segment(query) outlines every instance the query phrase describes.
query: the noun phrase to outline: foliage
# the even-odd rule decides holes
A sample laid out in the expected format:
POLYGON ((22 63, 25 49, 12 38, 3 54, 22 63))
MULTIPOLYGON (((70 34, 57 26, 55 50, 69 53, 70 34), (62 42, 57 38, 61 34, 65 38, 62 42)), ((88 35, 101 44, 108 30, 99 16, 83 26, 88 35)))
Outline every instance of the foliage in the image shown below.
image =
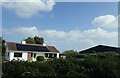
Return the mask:
POLYGON ((5 53, 6 50, 5 41, 6 40, 2 40, 2 53, 5 53))
POLYGON ((44 61, 44 57, 42 56, 38 56, 37 59, 37 61, 44 61))
POLYGON ((44 43, 44 39, 41 37, 35 36, 34 39, 37 45, 38 44, 43 44, 44 43))
POLYGON ((19 61, 3 62, 3 77, 1 78, 19 78, 45 78, 43 77, 59 78, 63 77, 66 78, 120 78, 120 55, 115 55, 116 53, 112 52, 114 53, 103 53, 85 54, 79 54, 81 58, 75 58, 77 57, 71 58, 72 57, 64 59, 60 58, 55 58, 52 60, 41 62, 37 61, 35 62, 19 61), (105 58, 101 58, 101 54, 103 56, 104 54, 105 58))
POLYGON ((25 39, 26 43, 36 44, 34 43, 36 43, 34 39, 31 37, 27 37, 29 38, 25 39))
POLYGON ((76 57, 80 54, 76 51, 72 50, 68 50, 64 52, 65 56, 68 58, 72 57, 76 57))
POLYGON ((30 37, 29 36, 26 40, 25 38, 26 43, 37 44, 43 44, 44 43, 44 39, 41 37, 35 36, 34 38, 30 37))
POLYGON ((1 46, 0 44, 0 48, 1 48, 3 49, 0 49, 2 51, 2 55, 4 55, 6 50, 5 41, 1 36, 0 39, 0 43, 2 43, 2 47, 1 46))

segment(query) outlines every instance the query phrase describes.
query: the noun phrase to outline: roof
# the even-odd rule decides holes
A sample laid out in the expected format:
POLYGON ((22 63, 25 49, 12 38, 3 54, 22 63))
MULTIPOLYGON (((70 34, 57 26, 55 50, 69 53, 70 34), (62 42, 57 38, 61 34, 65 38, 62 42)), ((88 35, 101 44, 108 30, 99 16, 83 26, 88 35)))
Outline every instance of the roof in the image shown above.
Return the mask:
POLYGON ((51 52, 60 52, 53 46, 46 46, 49 50, 51 52))
POLYGON ((7 42, 6 45, 8 48, 8 50, 23 51, 30 51, 43 52, 60 52, 53 46, 46 46, 48 45, 45 46, 37 44, 24 44, 12 42, 7 42))
POLYGON ((116 47, 107 46, 103 45, 100 45, 93 47, 79 52, 82 53, 87 53, 100 52, 112 52, 112 51, 116 52, 120 52, 120 48, 116 47))
POLYGON ((16 43, 11 42, 7 42, 6 45, 7 46, 9 50, 17 50, 16 45, 16 43))

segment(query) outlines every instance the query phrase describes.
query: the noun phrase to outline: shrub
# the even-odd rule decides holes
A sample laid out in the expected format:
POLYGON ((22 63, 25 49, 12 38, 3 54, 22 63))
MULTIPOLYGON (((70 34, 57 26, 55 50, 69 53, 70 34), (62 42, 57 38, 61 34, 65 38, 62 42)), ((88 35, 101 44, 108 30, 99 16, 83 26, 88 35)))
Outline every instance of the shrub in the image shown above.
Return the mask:
POLYGON ((42 56, 38 56, 37 59, 37 61, 44 61, 44 57, 42 56))
MULTIPOLYGON (((81 57, 85 60, 82 60, 78 58, 68 58, 64 59, 60 58, 55 58, 52 60, 41 62, 33 62, 21 61, 17 61, 3 62, 2 66, 3 76, 2 78, 34 78, 41 78, 45 77, 50 78, 63 78, 61 77, 68 78, 120 78, 120 55, 113 57, 112 56, 110 57, 111 54, 108 53, 109 57, 104 54, 106 53, 102 53, 93 57, 91 54, 85 54, 85 57, 81 57), (102 56, 105 55, 106 57, 105 59, 101 59, 100 57, 97 56, 102 56)), ((43 61, 44 59, 44 57, 42 56, 38 56, 37 59, 37 61, 43 61)), ((92 55, 94 55, 93 53, 92 55)))

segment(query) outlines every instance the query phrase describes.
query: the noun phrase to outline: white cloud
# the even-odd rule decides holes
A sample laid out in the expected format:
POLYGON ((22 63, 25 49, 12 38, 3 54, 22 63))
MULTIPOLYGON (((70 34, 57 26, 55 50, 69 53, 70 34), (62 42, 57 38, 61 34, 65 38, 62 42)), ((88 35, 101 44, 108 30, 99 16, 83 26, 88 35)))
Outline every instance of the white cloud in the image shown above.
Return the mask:
POLYGON ((16 13, 15 14, 21 17, 30 17, 39 13, 43 11, 48 12, 46 11, 50 11, 54 8, 53 7, 55 4, 54 0, 49 0, 46 2, 44 2, 40 0, 12 0, 14 1, 9 0, 5 0, 6 2, 3 1, 2 5, 4 6, 2 7, 8 8, 6 9, 12 10, 16 13))
POLYGON ((51 30, 43 30, 39 32, 40 35, 44 35, 45 34, 47 38, 51 39, 56 38, 64 38, 67 34, 67 33, 63 31, 51 30))
POLYGON ((17 34, 21 34, 25 36, 33 36, 38 35, 39 31, 38 30, 35 26, 31 27, 28 28, 26 27, 21 27, 14 30, 14 32, 19 33, 17 34))
MULTIPOLYGON (((119 2, 119 0, 55 0, 55 2, 119 2)), ((20 0, 10 0, 13 1, 22 1, 20 0)), ((0 1, 4 1, 4 2, 9 0, 2 0, 0 1)))
POLYGON ((29 37, 29 36, 33 37, 34 36, 39 35, 39 30, 34 26, 32 27, 22 27, 11 29, 4 29, 3 27, 3 34, 14 35, 18 36, 19 35, 20 36, 21 35, 25 37, 29 37))
POLYGON ((111 29, 119 27, 118 26, 118 17, 113 15, 103 15, 105 16, 100 16, 95 18, 92 22, 92 24, 98 27, 104 28, 107 29, 111 29))
MULTIPOLYGON (((50 44, 54 44, 55 46, 60 47, 58 48, 62 51, 64 50, 71 49, 80 50, 85 48, 99 44, 104 44, 117 46, 118 40, 117 41, 118 37, 118 33, 116 32, 110 32, 105 30, 101 28, 91 29, 83 31, 77 30, 72 30, 68 32, 63 31, 51 30, 39 30, 34 26, 32 27, 21 27, 9 30, 7 29, 6 28, 6 32, 8 32, 12 34, 13 36, 13 34, 19 37, 19 36, 23 36, 23 38, 26 38, 30 36, 35 36, 35 35, 44 37, 44 38, 46 42, 46 43, 50 44)), ((4 30, 3 33, 5 33, 4 30)))

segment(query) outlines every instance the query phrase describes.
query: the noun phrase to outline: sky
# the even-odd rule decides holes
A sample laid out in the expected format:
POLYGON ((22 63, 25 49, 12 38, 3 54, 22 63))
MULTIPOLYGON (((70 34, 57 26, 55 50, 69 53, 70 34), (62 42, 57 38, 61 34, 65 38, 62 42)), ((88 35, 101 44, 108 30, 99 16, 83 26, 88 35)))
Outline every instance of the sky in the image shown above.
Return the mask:
MULTIPOLYGON (((58 50, 62 52, 66 50, 74 49, 75 50, 80 51, 93 46, 99 45, 103 45, 118 46, 118 36, 117 25, 118 19, 117 21, 118 15, 118 3, 116 2, 56 2, 52 0, 49 0, 45 3, 39 0, 35 0, 39 2, 3 2, 1 8, 2 6, 2 34, 3 38, 7 41, 18 42, 22 42, 20 41, 29 37, 39 36, 44 38, 46 44, 56 46, 58 50)), ((30 0, 28 1, 32 1, 34 0, 30 0)))

